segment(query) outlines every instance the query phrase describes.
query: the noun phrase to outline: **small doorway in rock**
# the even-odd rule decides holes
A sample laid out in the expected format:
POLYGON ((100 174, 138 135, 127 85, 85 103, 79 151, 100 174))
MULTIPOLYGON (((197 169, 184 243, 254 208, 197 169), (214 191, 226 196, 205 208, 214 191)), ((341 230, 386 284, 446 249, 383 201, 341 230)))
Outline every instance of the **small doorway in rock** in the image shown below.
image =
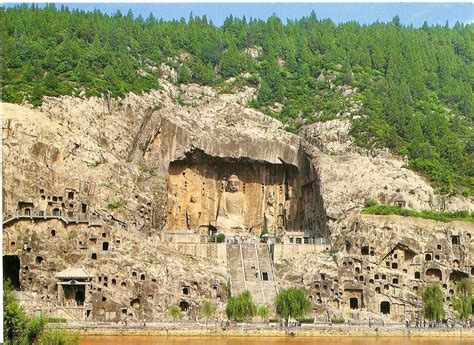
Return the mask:
POLYGON ((390 314, 390 302, 386 301, 382 301, 380 305, 380 312, 385 315, 390 314))
POLYGON ((349 303, 350 301, 350 309, 358 309, 358 299, 355 297, 351 297, 353 298, 350 298, 349 303))
POLYGON ((80 290, 77 290, 75 294, 75 299, 77 306, 83 306, 84 304, 85 297, 84 295, 84 291, 80 290))
POLYGON ((186 301, 181 301, 179 305, 179 306, 181 310, 181 311, 186 312, 189 310, 189 303, 186 301))
POLYGON ((266 272, 262 272, 262 279, 263 281, 267 281, 269 280, 268 275, 268 273, 266 272))

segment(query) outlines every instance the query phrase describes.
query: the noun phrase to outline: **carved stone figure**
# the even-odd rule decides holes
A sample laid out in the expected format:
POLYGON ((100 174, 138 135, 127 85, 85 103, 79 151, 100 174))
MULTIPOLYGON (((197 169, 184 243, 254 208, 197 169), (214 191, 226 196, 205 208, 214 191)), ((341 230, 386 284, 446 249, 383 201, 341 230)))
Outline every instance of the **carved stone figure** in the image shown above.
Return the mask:
POLYGON ((274 194, 273 190, 270 190, 267 196, 265 212, 264 216, 265 218, 265 226, 270 232, 270 230, 274 230, 275 220, 275 206, 274 208, 275 201, 274 194))
POLYGON ((168 225, 169 229, 176 228, 178 225, 179 216, 181 212, 181 207, 179 203, 179 200, 177 196, 177 190, 173 188, 172 192, 168 199, 168 225))
POLYGON ((290 186, 289 185, 288 190, 287 199, 284 206, 285 218, 286 223, 285 226, 287 230, 293 230, 294 224, 294 213, 295 203, 293 199, 292 187, 290 186))
POLYGON ((223 192, 220 198, 216 223, 217 227, 223 229, 229 229, 236 228, 245 229, 245 216, 247 209, 245 195, 239 191, 239 185, 240 181, 236 175, 231 175, 228 180, 227 190, 223 192))
POLYGON ((190 201, 190 202, 187 207, 186 212, 186 216, 187 228, 190 229, 195 229, 199 228, 200 224, 201 212, 201 206, 198 204, 197 199, 195 196, 191 196, 190 201))

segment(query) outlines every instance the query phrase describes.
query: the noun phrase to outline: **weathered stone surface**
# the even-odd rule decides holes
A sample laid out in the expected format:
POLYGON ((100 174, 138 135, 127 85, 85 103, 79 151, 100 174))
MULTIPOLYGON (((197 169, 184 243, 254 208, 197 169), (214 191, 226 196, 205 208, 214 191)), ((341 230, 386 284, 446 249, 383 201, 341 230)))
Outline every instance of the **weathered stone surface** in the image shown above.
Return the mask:
POLYGON ((454 284, 461 276, 474 276, 472 223, 457 222, 445 223, 396 217, 360 216, 359 211, 369 198, 384 203, 402 202, 412 209, 474 209, 472 201, 461 197, 439 197, 419 175, 402 167, 403 161, 384 152, 369 154, 354 147, 348 132, 348 123, 337 120, 304 127, 301 137, 282 131, 280 122, 244 105, 256 90, 245 87, 232 94, 219 94, 215 89, 193 85, 176 86, 162 79, 162 88, 143 95, 128 94, 124 99, 96 98, 85 99, 70 97, 48 98, 40 109, 3 103, 3 173, 4 257, 12 265, 8 275, 17 276, 24 303, 33 308, 75 319, 116 320, 124 318, 164 318, 167 306, 178 304, 189 319, 195 317, 202 299, 210 299, 222 309, 227 296, 227 282, 234 282, 233 291, 241 291, 247 283, 259 302, 268 303, 278 288, 294 285, 307 289, 318 319, 341 313, 353 318, 379 317, 389 309, 391 319, 414 318, 421 304, 414 291, 436 279, 442 282, 448 308, 454 284), (243 245, 241 254, 235 244, 209 244, 209 233, 218 229, 219 203, 232 210, 230 229, 219 229, 229 235, 257 237, 264 228, 284 242, 271 248, 272 261, 265 246, 243 245), (93 279, 63 280, 55 275, 66 269, 84 269, 93 279), (239 178, 239 197, 228 198, 225 192, 232 174, 239 178), (232 259, 241 255, 242 276, 232 259))

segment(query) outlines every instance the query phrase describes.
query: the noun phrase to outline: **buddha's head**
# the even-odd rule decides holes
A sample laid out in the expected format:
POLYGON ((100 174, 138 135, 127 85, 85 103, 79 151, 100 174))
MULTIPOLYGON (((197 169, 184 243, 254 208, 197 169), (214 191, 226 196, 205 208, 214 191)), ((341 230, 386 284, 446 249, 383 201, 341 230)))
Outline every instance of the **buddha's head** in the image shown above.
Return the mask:
POLYGON ((228 190, 231 192, 238 192, 239 188, 239 184, 240 182, 237 176, 235 175, 231 175, 228 180, 228 190))

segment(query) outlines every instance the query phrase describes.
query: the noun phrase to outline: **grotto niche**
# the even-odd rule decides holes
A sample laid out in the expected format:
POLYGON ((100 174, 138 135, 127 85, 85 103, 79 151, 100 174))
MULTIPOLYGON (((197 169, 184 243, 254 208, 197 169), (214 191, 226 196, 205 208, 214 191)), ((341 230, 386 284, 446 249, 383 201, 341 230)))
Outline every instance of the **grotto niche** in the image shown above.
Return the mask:
POLYGON ((279 164, 257 161, 246 158, 225 158, 209 156, 201 151, 197 150, 187 155, 185 159, 171 162, 169 167, 167 213, 165 231, 196 230, 208 231, 214 229, 229 235, 249 233, 259 235, 263 229, 267 229, 271 235, 279 235, 286 231, 301 231, 309 226, 314 218, 316 199, 313 194, 311 186, 304 186, 297 166, 283 163, 279 164))

